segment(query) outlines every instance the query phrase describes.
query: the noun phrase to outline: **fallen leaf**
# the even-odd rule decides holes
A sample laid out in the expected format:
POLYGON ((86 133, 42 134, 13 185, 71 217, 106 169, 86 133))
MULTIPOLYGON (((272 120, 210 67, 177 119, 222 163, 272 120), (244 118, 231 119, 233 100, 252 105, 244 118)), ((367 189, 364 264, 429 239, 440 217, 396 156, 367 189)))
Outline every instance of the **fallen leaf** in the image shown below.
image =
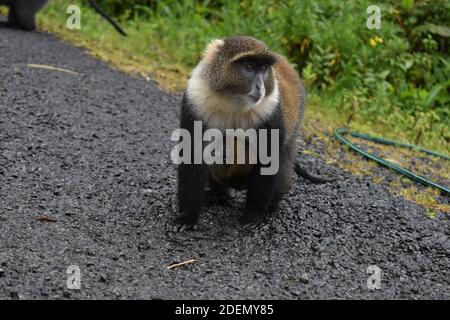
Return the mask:
POLYGON ((39 217, 34 218, 37 220, 41 222, 48 222, 53 223, 57 222, 57 220, 53 219, 46 215, 43 215, 39 217))

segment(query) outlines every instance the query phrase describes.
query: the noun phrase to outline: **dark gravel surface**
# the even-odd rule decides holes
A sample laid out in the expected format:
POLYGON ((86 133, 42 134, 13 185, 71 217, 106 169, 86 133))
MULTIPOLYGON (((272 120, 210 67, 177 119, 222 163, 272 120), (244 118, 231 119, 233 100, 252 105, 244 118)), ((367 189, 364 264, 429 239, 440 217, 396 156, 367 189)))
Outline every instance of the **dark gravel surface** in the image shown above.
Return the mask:
POLYGON ((245 228, 237 222, 245 199, 237 194, 230 206, 211 205, 204 211, 199 230, 173 233, 168 226, 176 213, 176 170, 170 159, 170 134, 176 128, 180 98, 166 94, 150 82, 123 74, 90 57, 82 50, 63 43, 50 35, 0 29, 0 298, 161 298, 165 299, 192 298, 265 298, 283 299, 316 298, 449 298, 450 259, 449 224, 448 213, 431 220, 421 207, 389 194, 385 187, 371 183, 369 178, 355 178, 312 157, 304 156, 301 160, 309 168, 317 168, 320 173, 334 173, 340 181, 331 184, 317 185, 299 179, 281 204, 281 208, 267 223, 245 228), (82 271, 81 290, 67 290, 66 284, 68 265, 78 265, 82 271), (380 290, 367 289, 368 265, 376 265, 382 270, 380 290), (55 71, 29 68, 28 63, 51 65, 77 71, 78 75, 55 71), (193 258, 199 261, 170 271, 166 266, 193 258), (41 221, 36 219, 45 215, 56 221, 41 221))

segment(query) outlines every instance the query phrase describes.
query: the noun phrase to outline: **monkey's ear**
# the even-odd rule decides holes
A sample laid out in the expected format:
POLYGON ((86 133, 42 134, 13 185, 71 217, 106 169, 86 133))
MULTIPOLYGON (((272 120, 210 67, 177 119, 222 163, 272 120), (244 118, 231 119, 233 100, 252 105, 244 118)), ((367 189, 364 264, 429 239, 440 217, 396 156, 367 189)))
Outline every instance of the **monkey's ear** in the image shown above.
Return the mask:
POLYGON ((221 39, 214 39, 208 44, 203 54, 203 60, 208 63, 212 61, 214 58, 216 54, 224 44, 224 41, 221 39))

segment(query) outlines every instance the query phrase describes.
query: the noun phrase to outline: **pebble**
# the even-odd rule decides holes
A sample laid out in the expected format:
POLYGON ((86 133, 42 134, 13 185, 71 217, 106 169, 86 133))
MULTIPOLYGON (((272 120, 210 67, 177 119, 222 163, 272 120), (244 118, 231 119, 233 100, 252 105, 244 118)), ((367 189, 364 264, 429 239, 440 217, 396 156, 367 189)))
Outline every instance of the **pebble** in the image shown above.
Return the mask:
POLYGON ((304 284, 308 284, 310 280, 307 274, 305 273, 303 273, 299 278, 300 282, 304 284))

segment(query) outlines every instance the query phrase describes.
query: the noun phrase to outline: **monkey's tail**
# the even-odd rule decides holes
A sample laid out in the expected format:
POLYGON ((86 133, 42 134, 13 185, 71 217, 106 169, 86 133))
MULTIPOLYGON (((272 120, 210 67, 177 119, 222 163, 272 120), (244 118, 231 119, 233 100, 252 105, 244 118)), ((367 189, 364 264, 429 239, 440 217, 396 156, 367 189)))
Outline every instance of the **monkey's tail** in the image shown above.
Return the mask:
POLYGON ((334 179, 326 179, 314 176, 309 173, 304 169, 300 166, 300 165, 298 161, 295 164, 295 172, 296 172, 298 176, 302 177, 314 183, 323 183, 332 182, 336 180, 334 179))
POLYGON ((128 36, 127 35, 119 25, 110 17, 100 8, 94 0, 89 0, 89 2, 94 9, 105 19, 115 28, 117 32, 124 36, 128 36))

